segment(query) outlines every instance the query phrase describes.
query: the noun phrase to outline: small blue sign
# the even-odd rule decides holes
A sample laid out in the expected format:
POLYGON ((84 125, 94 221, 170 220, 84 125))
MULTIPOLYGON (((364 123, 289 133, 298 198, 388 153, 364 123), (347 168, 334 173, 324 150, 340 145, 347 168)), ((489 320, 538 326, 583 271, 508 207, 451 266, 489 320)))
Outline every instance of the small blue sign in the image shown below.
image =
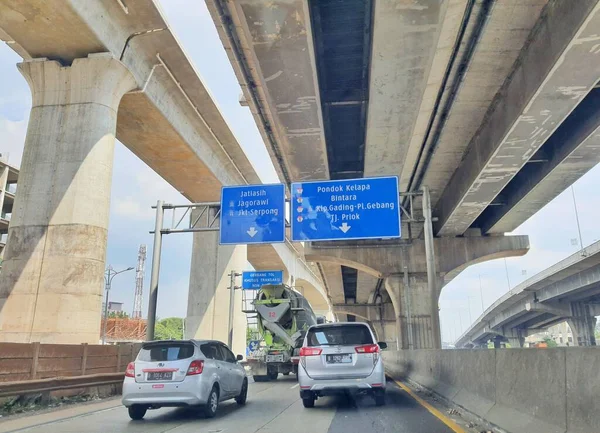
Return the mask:
POLYGON ((397 238, 401 236, 398 177, 365 178, 345 180, 292 183, 291 220, 293 241, 320 241, 362 239, 397 238))
POLYGON ((270 185, 254 185, 223 187, 221 194, 220 244, 236 244, 282 243, 285 239, 285 188, 283 184, 274 184, 270 185))
POLYGON ((283 271, 279 270, 280 271, 251 271, 243 272, 242 279, 242 289, 260 289, 263 285, 272 284, 274 285, 279 284, 283 284, 283 271))

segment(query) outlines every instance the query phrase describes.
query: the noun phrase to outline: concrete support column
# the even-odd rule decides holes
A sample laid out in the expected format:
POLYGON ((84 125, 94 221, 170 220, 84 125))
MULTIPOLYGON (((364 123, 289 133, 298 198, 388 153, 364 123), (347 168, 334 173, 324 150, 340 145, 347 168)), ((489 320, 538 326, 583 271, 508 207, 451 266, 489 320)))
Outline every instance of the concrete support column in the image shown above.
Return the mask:
MULTIPOLYGON (((393 301, 396 314, 396 326, 400 349, 441 349, 441 336, 439 324, 439 313, 438 308, 439 292, 433 295, 430 290, 426 274, 411 274, 408 278, 408 285, 401 275, 394 275, 386 278, 385 285, 393 301)), ((442 285, 438 283, 438 288, 442 285)))
POLYGON ((95 54, 73 61, 71 66, 63 66, 56 61, 38 59, 18 64, 19 69, 29 83, 33 101, 19 179, 19 190, 14 207, 0 285, 0 341, 58 343, 98 343, 99 338, 113 158, 118 105, 123 95, 137 86, 133 77, 124 65, 109 54, 95 54))
POLYGON ((516 337, 508 337, 508 343, 510 344, 511 348, 523 348, 524 346, 525 339, 524 338, 516 337))
POLYGON ((526 335, 524 334, 523 330, 519 329, 513 329, 507 334, 505 334, 509 344, 510 344, 511 348, 523 348, 525 343, 525 339, 526 335))
POLYGON ((589 306, 582 302, 575 302, 571 304, 573 316, 568 321, 572 331, 574 343, 578 346, 596 346, 595 329, 596 323, 596 319, 590 310, 589 306))
MULTIPOLYGON (((228 274, 233 270, 239 273, 248 268, 246 246, 219 245, 219 232, 199 232, 194 234, 189 287, 187 315, 185 323, 185 338, 214 339, 227 342, 228 338, 229 292, 230 278, 228 274)), ((244 354, 246 343, 246 317, 242 310, 242 290, 236 290, 235 298, 234 317, 233 350, 235 354, 244 354)), ((196 219, 198 210, 192 212, 192 220, 196 219)), ((241 277, 237 277, 236 284, 241 286, 241 277)))

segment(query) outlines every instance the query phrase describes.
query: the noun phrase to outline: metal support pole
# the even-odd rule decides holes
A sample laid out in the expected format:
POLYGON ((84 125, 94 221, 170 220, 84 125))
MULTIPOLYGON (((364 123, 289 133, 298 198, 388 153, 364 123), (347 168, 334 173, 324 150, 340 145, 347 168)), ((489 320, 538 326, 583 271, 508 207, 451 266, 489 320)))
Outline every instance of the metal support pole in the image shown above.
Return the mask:
POLYGON ((148 309, 147 334, 146 339, 149 341, 154 340, 158 291, 160 261, 162 240, 163 214, 163 200, 157 201, 153 251, 152 266, 150 288, 150 295, 148 309))
POLYGON ((233 337, 233 322, 235 302, 235 288, 236 290, 235 282, 235 278, 242 274, 236 273, 233 269, 229 275, 230 277, 230 284, 229 288, 230 292, 229 308, 228 329, 228 346, 232 351, 233 337))
POLYGON ((108 278, 105 279, 105 291, 106 291, 104 311, 104 319, 102 337, 102 345, 106 344, 106 333, 107 329, 108 311, 109 294, 111 282, 110 273, 111 269, 110 267, 108 271, 109 273, 108 278))
POLYGON ((401 248, 402 257, 403 265, 403 298, 404 308, 406 319, 406 326, 407 348, 410 350, 414 349, 412 315, 411 297, 410 290, 410 286, 408 270, 408 265, 407 267, 408 260, 405 248, 401 248))
POLYGON ((435 261, 434 240, 432 214, 429 190, 427 186, 423 186, 423 215, 425 220, 424 229, 424 233, 426 260, 427 275, 429 292, 432 299, 432 303, 431 310, 432 318, 433 338, 434 348, 441 348, 439 317, 439 312, 437 306, 438 295, 437 280, 437 275, 435 261))

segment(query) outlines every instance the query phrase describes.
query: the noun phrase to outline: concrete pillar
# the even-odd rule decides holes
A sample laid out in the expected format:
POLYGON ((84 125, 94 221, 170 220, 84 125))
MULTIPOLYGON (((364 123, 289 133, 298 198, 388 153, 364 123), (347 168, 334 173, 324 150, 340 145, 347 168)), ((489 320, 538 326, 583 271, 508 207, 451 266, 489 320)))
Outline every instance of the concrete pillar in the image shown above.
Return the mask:
POLYGON ((520 329, 512 329, 509 334, 505 334, 509 344, 510 344, 511 348, 523 348, 525 343, 525 336, 524 332, 520 329))
POLYGON ((596 319, 590 311, 590 309, 588 305, 582 302, 575 302, 571 304, 573 316, 568 321, 569 325, 571 328, 573 335, 574 344, 578 346, 596 346, 595 329, 596 323, 596 319))
MULTIPOLYGON (((228 336, 229 290, 230 278, 228 274, 233 270, 239 273, 247 269, 247 246, 219 245, 219 232, 198 232, 194 235, 191 265, 187 315, 185 323, 185 338, 212 339, 220 340, 227 344, 228 336)), ((242 290, 236 290, 235 300, 234 317, 233 350, 235 354, 245 354, 246 338, 246 317, 242 310, 242 290)), ((241 287, 241 277, 237 277, 236 281, 241 287)), ((193 220, 197 214, 195 210, 192 214, 193 220)))
POLYGON ((100 331, 100 314, 102 299, 114 145, 118 106, 123 95, 137 86, 133 77, 123 64, 110 55, 101 53, 74 60, 71 66, 62 66, 56 61, 36 59, 17 65, 30 85, 33 101, 19 179, 19 190, 14 207, 0 285, 0 341, 58 343, 98 343, 100 331))
POLYGON ((385 284, 390 296, 396 297, 393 303, 397 317, 396 328, 398 333, 400 349, 441 349, 441 336, 439 324, 439 314, 438 307, 439 293, 431 294, 429 287, 426 274, 411 274, 408 278, 408 286, 401 275, 394 275, 387 278, 385 284))

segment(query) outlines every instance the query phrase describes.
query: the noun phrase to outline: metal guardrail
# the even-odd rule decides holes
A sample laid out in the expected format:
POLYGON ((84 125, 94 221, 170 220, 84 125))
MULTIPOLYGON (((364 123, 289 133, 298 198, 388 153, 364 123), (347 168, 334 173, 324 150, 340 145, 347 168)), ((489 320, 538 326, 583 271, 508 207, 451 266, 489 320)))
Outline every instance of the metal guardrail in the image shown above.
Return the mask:
POLYGON ((120 373, 107 373, 68 377, 59 377, 43 379, 21 381, 9 382, 0 382, 0 397, 6 397, 25 394, 41 393, 59 390, 82 388, 94 386, 118 384, 123 382, 124 378, 124 372, 120 373))

